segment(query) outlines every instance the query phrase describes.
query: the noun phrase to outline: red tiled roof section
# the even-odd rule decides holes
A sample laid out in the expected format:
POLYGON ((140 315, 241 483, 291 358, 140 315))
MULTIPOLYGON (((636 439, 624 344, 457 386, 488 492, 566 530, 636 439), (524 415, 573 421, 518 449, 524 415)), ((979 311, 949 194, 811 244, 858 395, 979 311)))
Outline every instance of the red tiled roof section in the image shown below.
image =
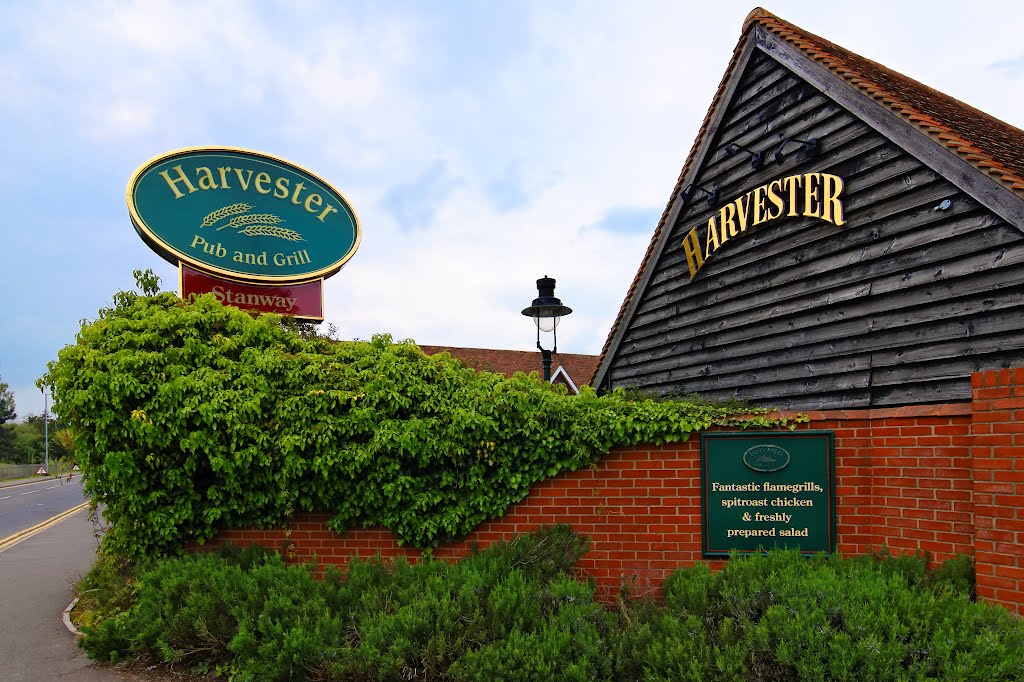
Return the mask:
POLYGON ((1020 195, 1024 195, 1024 131, 991 116, 947 95, 797 27, 758 7, 747 16, 740 38, 699 131, 636 275, 629 288, 607 338, 595 368, 603 361, 662 233, 673 202, 690 170, 696 152, 707 134, 710 119, 720 102, 726 86, 753 26, 759 25, 797 48, 877 101, 883 104, 964 159, 1020 195))
POLYGON ((877 101, 885 105, 973 165, 1019 193, 1024 194, 1024 131, 989 115, 943 93, 782 20, 761 8, 756 8, 747 18, 747 24, 756 23, 788 42, 877 101))
MULTIPOLYGON (((452 357, 461 361, 467 366, 480 371, 488 371, 510 376, 519 371, 526 373, 542 371, 540 351, 525 351, 431 346, 419 345, 428 356, 447 351, 452 357)), ((552 357, 552 373, 561 364, 577 386, 588 385, 597 368, 598 356, 582 354, 555 353, 552 357)))

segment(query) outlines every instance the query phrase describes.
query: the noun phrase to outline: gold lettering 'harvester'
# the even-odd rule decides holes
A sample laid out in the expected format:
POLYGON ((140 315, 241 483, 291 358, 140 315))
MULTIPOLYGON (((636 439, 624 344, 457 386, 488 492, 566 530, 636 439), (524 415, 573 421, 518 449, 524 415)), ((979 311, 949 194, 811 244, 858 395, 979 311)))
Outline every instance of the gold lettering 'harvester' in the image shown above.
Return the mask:
POLYGON ((225 166, 216 168, 217 173, 207 167, 198 167, 194 169, 194 182, 179 164, 168 170, 159 171, 159 175, 163 178, 176 200, 181 199, 196 192, 238 188, 247 193, 252 188, 256 193, 303 208, 307 213, 316 214, 316 219, 323 223, 328 214, 338 214, 338 209, 329 203, 319 194, 311 192, 302 193, 308 188, 302 180, 294 183, 287 177, 272 177, 269 173, 225 166))
POLYGON ((723 206, 708 221, 703 251, 697 227, 690 230, 682 240, 682 246, 692 280, 708 258, 731 238, 745 233, 748 229, 784 216, 793 217, 801 216, 818 218, 838 226, 845 224, 842 201, 840 197, 845 185, 841 177, 823 173, 807 173, 778 179, 754 189, 723 206))

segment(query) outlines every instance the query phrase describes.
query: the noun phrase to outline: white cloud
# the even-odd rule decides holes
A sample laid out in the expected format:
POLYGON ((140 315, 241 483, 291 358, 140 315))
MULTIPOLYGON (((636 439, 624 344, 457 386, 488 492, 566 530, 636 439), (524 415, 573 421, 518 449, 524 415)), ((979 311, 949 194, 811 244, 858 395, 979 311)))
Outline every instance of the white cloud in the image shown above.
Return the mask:
MULTIPOLYGON (((547 273, 558 280, 557 294, 576 311, 560 329, 560 348, 567 352, 599 352, 722 75, 752 3, 732 0, 700 5, 675 1, 520 3, 514 5, 300 2, 107 1, 99 2, 0 3, 0 73, 7 95, 0 102, 0 123, 12 134, 0 170, 0 197, 8 211, 7 225, 46 231, 47 239, 24 239, 17 254, 0 253, 0 288, 17 289, 54 255, 76 262, 55 265, 35 301, 23 301, 8 319, 24 319, 23 330, 0 326, 0 334, 35 334, 32 353, 0 336, 0 369, 33 401, 31 381, 73 336, 76 322, 110 299, 112 282, 129 282, 133 267, 155 267, 172 284, 175 271, 144 249, 128 223, 122 189, 132 170, 153 155, 178 147, 216 143, 262 149, 310 168, 347 194, 364 224, 364 243, 349 265, 327 283, 327 315, 346 335, 365 337, 382 330, 427 343, 531 349, 533 328, 518 312, 536 295, 534 280, 547 273), (649 214, 650 224, 624 229, 612 219, 649 214)), ((778 15, 1021 126, 1024 95, 1012 69, 989 66, 1019 60, 1024 11, 1015 3, 933 3, 928 12, 890 2, 862 2, 856 9, 807 0, 778 0, 778 15)))

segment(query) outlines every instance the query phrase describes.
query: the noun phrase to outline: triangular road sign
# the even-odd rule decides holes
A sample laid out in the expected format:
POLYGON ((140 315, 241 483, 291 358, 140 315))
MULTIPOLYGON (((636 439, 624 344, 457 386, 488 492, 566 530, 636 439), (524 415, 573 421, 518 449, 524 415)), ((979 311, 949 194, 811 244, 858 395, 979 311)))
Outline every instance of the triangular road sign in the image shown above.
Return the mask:
POLYGON ((35 473, 38 475, 46 475, 47 473, 45 467, 41 465, 36 471, 35 473))
POLYGON ((80 468, 76 463, 72 468, 71 470, 74 471, 79 471, 80 469, 80 468))

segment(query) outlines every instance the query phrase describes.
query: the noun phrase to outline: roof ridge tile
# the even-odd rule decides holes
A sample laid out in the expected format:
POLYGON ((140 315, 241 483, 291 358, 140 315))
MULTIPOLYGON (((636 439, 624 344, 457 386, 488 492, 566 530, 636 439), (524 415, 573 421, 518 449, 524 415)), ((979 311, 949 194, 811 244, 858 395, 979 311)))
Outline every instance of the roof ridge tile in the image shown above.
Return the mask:
MULTIPOLYGON (((910 102, 907 95, 915 93, 936 107, 964 110, 948 112, 948 117, 953 118, 957 112, 981 120, 974 123, 975 130, 986 123, 1008 129, 1017 135, 1024 147, 1024 131, 935 89, 796 26, 758 7, 748 15, 747 24, 757 24, 797 47, 878 101, 882 102, 930 136, 980 169, 991 170, 994 177, 1011 190, 1017 189, 1024 180, 1024 152, 1010 165, 998 159, 978 146, 976 141, 969 140, 962 131, 939 119, 910 102), (901 85, 909 90, 904 95, 894 92, 863 72, 865 66, 878 70, 880 75, 894 80, 893 85, 901 85), (851 60, 865 63, 859 68, 849 64, 851 60)), ((1006 149, 1000 144, 989 144, 997 149, 1006 149)))

